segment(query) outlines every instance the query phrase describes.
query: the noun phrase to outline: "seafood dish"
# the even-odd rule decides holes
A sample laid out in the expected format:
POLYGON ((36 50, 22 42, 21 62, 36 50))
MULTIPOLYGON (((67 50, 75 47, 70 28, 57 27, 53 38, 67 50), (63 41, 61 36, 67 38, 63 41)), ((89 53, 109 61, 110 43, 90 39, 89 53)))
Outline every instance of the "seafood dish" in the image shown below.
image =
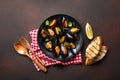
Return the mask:
POLYGON ((76 55, 80 50, 83 43, 83 35, 81 25, 73 18, 67 15, 62 14, 59 14, 51 16, 44 21, 40 27, 38 31, 37 40, 38 38, 38 44, 41 50, 48 56, 55 59, 63 61, 63 60, 67 60, 76 55))

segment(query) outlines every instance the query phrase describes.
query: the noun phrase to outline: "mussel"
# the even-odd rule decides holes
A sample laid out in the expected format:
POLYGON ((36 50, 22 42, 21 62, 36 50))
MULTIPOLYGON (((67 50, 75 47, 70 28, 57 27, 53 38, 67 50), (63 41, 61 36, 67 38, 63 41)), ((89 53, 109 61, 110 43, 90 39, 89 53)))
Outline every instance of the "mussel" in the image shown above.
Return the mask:
POLYGON ((58 56, 60 53, 60 48, 61 47, 57 46, 55 48, 55 52, 58 56))
POLYGON ((68 24, 66 20, 63 22, 63 26, 66 27, 67 27, 68 24))
POLYGON ((65 17, 62 17, 62 24, 65 20, 65 17))
POLYGON ((72 42, 70 42, 70 47, 73 49, 76 47, 74 43, 72 42))
POLYGON ((57 20, 55 19, 51 21, 50 26, 52 27, 56 24, 57 20))
POLYGON ((45 46, 47 49, 51 51, 52 49, 52 42, 50 41, 46 43, 45 46))
POLYGON ((60 43, 63 43, 65 40, 66 36, 62 36, 60 39, 60 43))
POLYGON ((62 25, 62 29, 64 32, 64 28, 67 27, 68 24, 66 20, 65 19, 62 25))
POLYGON ((58 35, 62 34, 62 29, 61 31, 60 27, 55 27, 56 34, 58 35))
POLYGON ((62 43, 61 46, 61 50, 65 56, 66 54, 67 56, 67 49, 62 43))
POLYGON ((77 40, 80 40, 80 36, 79 38, 78 34, 74 34, 74 38, 77 40))
POLYGON ((71 39, 73 39, 73 36, 71 34, 67 33, 66 32, 66 36, 71 39))
POLYGON ((54 32, 52 29, 48 29, 49 35, 54 36, 55 33, 54 32))
POLYGON ((79 31, 81 29, 74 27, 70 29, 70 32, 75 33, 79 31))
POLYGON ((45 37, 43 38, 47 37, 47 34, 46 34, 44 29, 42 29, 41 33, 42 37, 45 37))

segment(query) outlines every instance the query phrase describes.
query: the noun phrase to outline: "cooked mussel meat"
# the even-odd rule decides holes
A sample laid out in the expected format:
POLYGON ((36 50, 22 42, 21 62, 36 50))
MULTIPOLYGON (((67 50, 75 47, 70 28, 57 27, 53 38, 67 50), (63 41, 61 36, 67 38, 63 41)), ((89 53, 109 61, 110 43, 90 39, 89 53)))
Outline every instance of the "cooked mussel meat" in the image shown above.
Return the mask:
POLYGON ((66 36, 62 36, 60 39, 60 43, 63 43, 65 40, 66 36))
POLYGON ((55 19, 51 21, 50 26, 52 27, 56 24, 57 20, 55 19))
POLYGON ((42 37, 45 37, 43 38, 47 37, 47 35, 44 29, 42 29, 41 33, 42 37))
POLYGON ((68 24, 66 20, 63 22, 63 26, 66 27, 67 27, 68 24))
POLYGON ((46 43, 45 46, 48 50, 52 50, 52 42, 50 41, 46 43))
POLYGON ((55 30, 57 35, 62 34, 62 29, 61 31, 60 27, 55 27, 55 30))
POLYGON ((58 56, 60 53, 60 48, 61 47, 57 46, 55 48, 55 52, 58 56))
POLYGON ((64 32, 64 28, 67 27, 68 24, 66 20, 65 19, 62 25, 62 29, 64 32))
POLYGON ((65 56, 66 54, 67 56, 67 49, 62 43, 61 46, 61 50, 65 56))
POLYGON ((55 33, 54 32, 52 29, 48 29, 49 35, 54 36, 55 33))
POLYGON ((74 27, 70 29, 70 32, 75 33, 79 31, 81 29, 74 27))
POLYGON ((75 44, 72 42, 70 42, 70 46, 73 50, 75 48, 75 44))

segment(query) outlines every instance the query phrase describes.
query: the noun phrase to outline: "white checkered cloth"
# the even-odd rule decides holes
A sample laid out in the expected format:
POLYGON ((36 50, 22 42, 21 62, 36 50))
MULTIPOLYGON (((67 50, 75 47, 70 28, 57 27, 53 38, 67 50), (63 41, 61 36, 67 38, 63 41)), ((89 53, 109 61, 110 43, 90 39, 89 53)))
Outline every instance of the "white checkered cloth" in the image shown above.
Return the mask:
MULTIPOLYGON (((38 29, 35 29, 29 32, 29 33, 32 41, 31 46, 33 49, 35 53, 36 54, 32 54, 29 50, 29 54, 30 54, 32 58, 36 59, 35 56, 36 55, 42 60, 45 65, 46 66, 50 66, 58 64, 60 64, 64 66, 70 65, 73 64, 81 64, 82 62, 81 51, 74 57, 67 61, 61 61, 53 59, 45 55, 40 49, 37 42, 37 35, 38 29)), ((34 62, 34 64, 38 71, 40 71, 40 69, 34 62)))

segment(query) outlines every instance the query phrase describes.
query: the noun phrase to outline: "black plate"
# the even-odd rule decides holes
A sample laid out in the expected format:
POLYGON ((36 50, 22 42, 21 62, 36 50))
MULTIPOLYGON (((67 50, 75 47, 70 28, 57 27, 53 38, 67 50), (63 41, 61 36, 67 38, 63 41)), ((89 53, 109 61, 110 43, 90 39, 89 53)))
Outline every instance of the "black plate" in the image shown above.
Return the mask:
MULTIPOLYGON (((37 36, 38 44, 40 48, 44 53, 46 55, 54 59, 56 59, 62 61, 68 60, 73 57, 77 54, 78 54, 78 53, 80 50, 82 46, 83 42, 83 34, 81 25, 73 18, 67 15, 62 14, 59 14, 51 16, 44 21, 39 28, 37 36), (58 23, 59 22, 63 20, 63 16, 64 18, 64 19, 73 23, 73 27, 74 26, 80 29, 80 31, 76 34, 78 35, 80 39, 75 41, 74 42, 76 46, 76 47, 77 48, 68 50, 68 52, 67 56, 65 56, 62 54, 60 54, 59 56, 54 53, 56 52, 52 51, 49 51, 49 50, 45 48, 44 44, 44 40, 41 34, 41 30, 44 28, 48 28, 48 26, 45 26, 45 22, 46 20, 53 21, 51 20, 56 19, 58 23)), ((60 52, 62 53, 62 51, 60 52)))

